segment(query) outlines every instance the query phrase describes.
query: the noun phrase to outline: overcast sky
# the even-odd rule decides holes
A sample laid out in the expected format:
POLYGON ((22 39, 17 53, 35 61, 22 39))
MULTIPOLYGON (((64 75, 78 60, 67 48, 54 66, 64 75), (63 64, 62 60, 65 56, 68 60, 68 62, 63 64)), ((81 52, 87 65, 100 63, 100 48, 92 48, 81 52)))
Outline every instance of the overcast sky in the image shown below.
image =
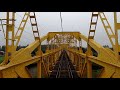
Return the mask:
MULTIPOLYGON (((63 30, 66 31, 78 31, 85 35, 86 36, 88 36, 90 24, 91 16, 92 12, 62 12, 63 26, 63 30)), ((61 30, 60 13, 61 12, 36 12, 36 16, 39 30, 40 34, 41 37, 48 33, 49 32, 60 32, 61 30)), ((101 21, 100 18, 99 18, 96 31, 95 40, 102 45, 107 45, 111 46, 111 45, 108 38, 101 21)), ((26 45, 34 41, 34 39, 32 33, 32 27, 30 25, 30 21, 29 19, 26 26, 19 44, 22 45, 26 45)), ((24 14, 24 12, 16 12, 16 24, 15 22, 16 27, 18 27, 21 21, 24 14)), ((105 12, 105 14, 107 17, 108 21, 109 21, 112 28, 114 31, 113 20, 114 20, 113 16, 113 12, 105 12)), ((5 39, 4 39, 2 31, 0 31, 0 45, 4 45, 5 43, 5 39)), ((4 18, 6 17, 6 13, 4 12, 0 12, 0 18, 4 18)), ((83 44, 84 48, 86 45, 86 44, 84 41, 83 44)), ((14 29, 17 31, 17 28, 14 29)), ((44 41, 43 45, 45 43, 44 41)), ((1 25, 0 28, 1 30, 1 25)))

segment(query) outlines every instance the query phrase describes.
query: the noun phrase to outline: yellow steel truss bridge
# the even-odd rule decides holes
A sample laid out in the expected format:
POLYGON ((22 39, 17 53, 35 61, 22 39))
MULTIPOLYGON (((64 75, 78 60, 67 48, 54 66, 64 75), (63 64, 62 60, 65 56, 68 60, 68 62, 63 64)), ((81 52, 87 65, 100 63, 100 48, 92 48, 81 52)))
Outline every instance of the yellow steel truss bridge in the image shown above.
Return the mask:
MULTIPOLYGON (((118 30, 120 30, 120 24, 118 21, 118 12, 113 12, 114 17, 110 17, 115 19, 114 20, 114 30, 112 30, 112 29, 104 13, 105 12, 92 12, 91 20, 90 24, 89 33, 88 37, 87 37, 79 32, 50 32, 42 37, 40 37, 37 20, 36 21, 36 16, 35 12, 25 12, 18 29, 16 33, 14 28, 15 24, 15 16, 16 12, 7 12, 6 14, 6 18, 4 19, 0 19, 2 21, 6 21, 6 24, 1 23, 1 27, 6 26, 6 30, 3 29, 4 36, 6 41, 5 46, 6 44, 5 51, 5 57, 3 61, 0 65, 0 78, 35 78, 33 77, 42 78, 120 78, 120 46, 118 41, 120 37, 118 37, 118 30), (98 18, 99 18, 102 23, 113 49, 105 48, 94 40, 98 18), (18 50, 16 49, 19 43, 25 27, 27 22, 29 18, 32 28, 34 38, 34 42, 33 42, 26 47, 18 50), (46 40, 47 40, 47 48, 44 54, 42 51, 41 48, 41 43, 46 40), (31 65, 36 65, 37 71, 36 69, 36 74, 35 76, 30 72, 29 67, 31 65), (87 44, 87 51, 83 53, 82 44, 82 40, 84 40, 87 44), (93 55, 92 49, 93 49, 97 52, 97 56, 93 55), (96 72, 95 72, 94 66, 98 67, 96 72), (35 51, 35 55, 30 54, 34 51, 35 51), (79 47, 77 47, 77 43, 79 43, 79 47)), ((1 29, 0 33, 2 33, 1 29)))

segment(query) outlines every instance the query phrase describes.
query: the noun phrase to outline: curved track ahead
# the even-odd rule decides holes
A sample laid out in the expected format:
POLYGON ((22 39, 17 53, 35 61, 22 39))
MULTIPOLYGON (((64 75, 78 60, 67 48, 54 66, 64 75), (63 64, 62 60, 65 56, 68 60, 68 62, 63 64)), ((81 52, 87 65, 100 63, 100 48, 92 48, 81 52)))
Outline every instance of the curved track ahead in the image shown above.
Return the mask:
POLYGON ((72 64, 65 50, 63 50, 58 61, 57 62, 51 73, 50 78, 79 78, 79 76, 78 76, 76 71, 75 70, 74 66, 72 64))

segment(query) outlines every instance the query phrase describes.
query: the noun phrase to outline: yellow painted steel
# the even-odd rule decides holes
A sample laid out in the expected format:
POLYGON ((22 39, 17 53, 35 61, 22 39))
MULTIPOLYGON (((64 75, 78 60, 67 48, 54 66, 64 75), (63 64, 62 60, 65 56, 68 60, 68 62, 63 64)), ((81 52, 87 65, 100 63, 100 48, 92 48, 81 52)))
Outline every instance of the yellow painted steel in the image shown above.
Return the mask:
MULTIPOLYGON (((36 18, 35 12, 30 12, 29 15, 32 28, 33 34, 35 41, 38 40, 39 40, 39 46, 35 49, 37 49, 36 54, 37 55, 41 56, 42 54, 41 47, 40 36, 37 23, 36 18)), ((43 59, 42 57, 42 60, 38 61, 37 66, 37 70, 38 78, 41 78, 41 70, 42 64, 41 66, 43 59)), ((44 65, 44 62, 43 63, 44 65)))
POLYGON ((120 50, 119 49, 120 46, 118 41, 118 37, 119 33, 118 35, 118 30, 120 30, 120 22, 118 22, 117 14, 118 13, 114 12, 114 24, 115 36, 115 52, 116 60, 119 60, 120 59, 119 56, 120 58, 119 54, 120 50))
POLYGON ((23 32, 26 25, 27 21, 29 17, 30 12, 25 12, 25 13, 21 22, 17 31, 15 35, 15 40, 16 40, 15 44, 15 48, 17 48, 18 45, 23 32))
POLYGON ((118 31, 120 28, 120 23, 117 22, 118 18, 116 12, 114 12, 114 23, 115 29, 114 27, 115 34, 113 31, 104 13, 102 12, 92 12, 92 15, 90 25, 89 33, 88 37, 85 36, 79 32, 50 32, 46 35, 42 37, 40 37, 36 19, 35 12, 25 12, 25 14, 22 20, 18 29, 17 33, 14 35, 14 25, 15 13, 12 13, 12 24, 9 24, 10 19, 9 14, 9 12, 7 12, 7 16, 6 33, 6 54, 5 59, 1 66, 0 67, 0 78, 33 78, 32 74, 31 73, 28 68, 29 65, 33 64, 37 64, 37 78, 43 78, 41 77, 47 78, 49 77, 51 72, 60 56, 62 49, 66 50, 68 55, 78 74, 80 78, 92 78, 93 76, 93 71, 92 67, 93 63, 94 63, 102 67, 101 71, 100 72, 97 76, 97 78, 120 78, 120 58, 119 54, 120 48, 118 41, 118 31), (98 19, 99 15, 102 22, 106 32, 113 47, 113 50, 109 49, 110 48, 105 48, 98 43, 94 40, 95 33, 98 19), (23 32, 26 24, 28 20, 29 17, 30 19, 31 24, 35 41, 29 45, 25 48, 19 49, 21 50, 16 51, 16 47, 17 47, 23 32), (41 43, 46 40, 47 40, 47 48, 45 53, 44 54, 41 50, 41 43), (88 43, 87 44, 87 51, 83 54, 82 45, 82 40, 83 40, 88 43), (93 49, 97 52, 98 56, 93 56, 92 49, 93 49), (8 39, 9 34, 7 33, 12 32, 12 37, 8 39), (11 45, 9 48, 8 41, 9 40, 11 41, 11 45), (31 55, 34 50, 36 54, 33 56, 31 55), (115 44, 112 40, 113 37, 115 40, 115 44), (94 24, 95 28, 91 28, 94 24), (11 56, 7 55, 11 52, 11 56), (79 45, 77 48, 77 43, 79 43, 79 45), (92 20, 95 18, 95 21, 92 20), (37 28, 33 28, 34 26, 37 28), (107 25, 105 23, 106 21, 107 25), (109 33, 112 32, 112 34, 109 33), (34 35, 38 34, 37 35, 37 36, 34 35))
POLYGON ((5 18, 6 22, 6 38, 5 36, 6 42, 6 46, 5 51, 6 49, 5 53, 6 51, 5 55, 5 58, 1 65, 7 64, 10 58, 9 56, 15 52, 14 43, 14 32, 15 18, 15 12, 7 12, 6 15, 6 20, 5 18), (11 34, 11 35, 10 36, 10 34, 11 34))
POLYGON ((116 46, 115 48, 115 44, 114 40, 116 39, 115 36, 115 35, 106 17, 104 13, 103 12, 99 12, 99 15, 105 30, 111 43, 114 50, 115 50, 116 46))
POLYGON ((98 18, 98 14, 100 13, 96 12, 92 12, 92 14, 90 26, 88 38, 87 48, 86 57, 85 59, 87 63, 87 76, 88 78, 92 78, 92 62, 88 60, 88 58, 87 57, 92 55, 92 49, 90 45, 89 46, 89 41, 90 39, 94 39, 96 29, 98 18))

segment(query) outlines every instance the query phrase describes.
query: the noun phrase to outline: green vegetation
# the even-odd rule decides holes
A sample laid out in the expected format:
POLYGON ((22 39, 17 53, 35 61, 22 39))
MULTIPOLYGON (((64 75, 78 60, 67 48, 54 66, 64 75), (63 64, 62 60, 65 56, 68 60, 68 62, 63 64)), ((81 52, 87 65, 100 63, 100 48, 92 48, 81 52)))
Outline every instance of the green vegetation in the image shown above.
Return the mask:
POLYGON ((99 73, 100 75, 100 71, 102 70, 98 69, 96 70, 92 70, 92 77, 95 78, 96 78, 99 73))
POLYGON ((43 53, 45 53, 47 46, 48 45, 41 45, 41 49, 43 53))
POLYGON ((0 63, 4 60, 4 56, 0 56, 0 63))

